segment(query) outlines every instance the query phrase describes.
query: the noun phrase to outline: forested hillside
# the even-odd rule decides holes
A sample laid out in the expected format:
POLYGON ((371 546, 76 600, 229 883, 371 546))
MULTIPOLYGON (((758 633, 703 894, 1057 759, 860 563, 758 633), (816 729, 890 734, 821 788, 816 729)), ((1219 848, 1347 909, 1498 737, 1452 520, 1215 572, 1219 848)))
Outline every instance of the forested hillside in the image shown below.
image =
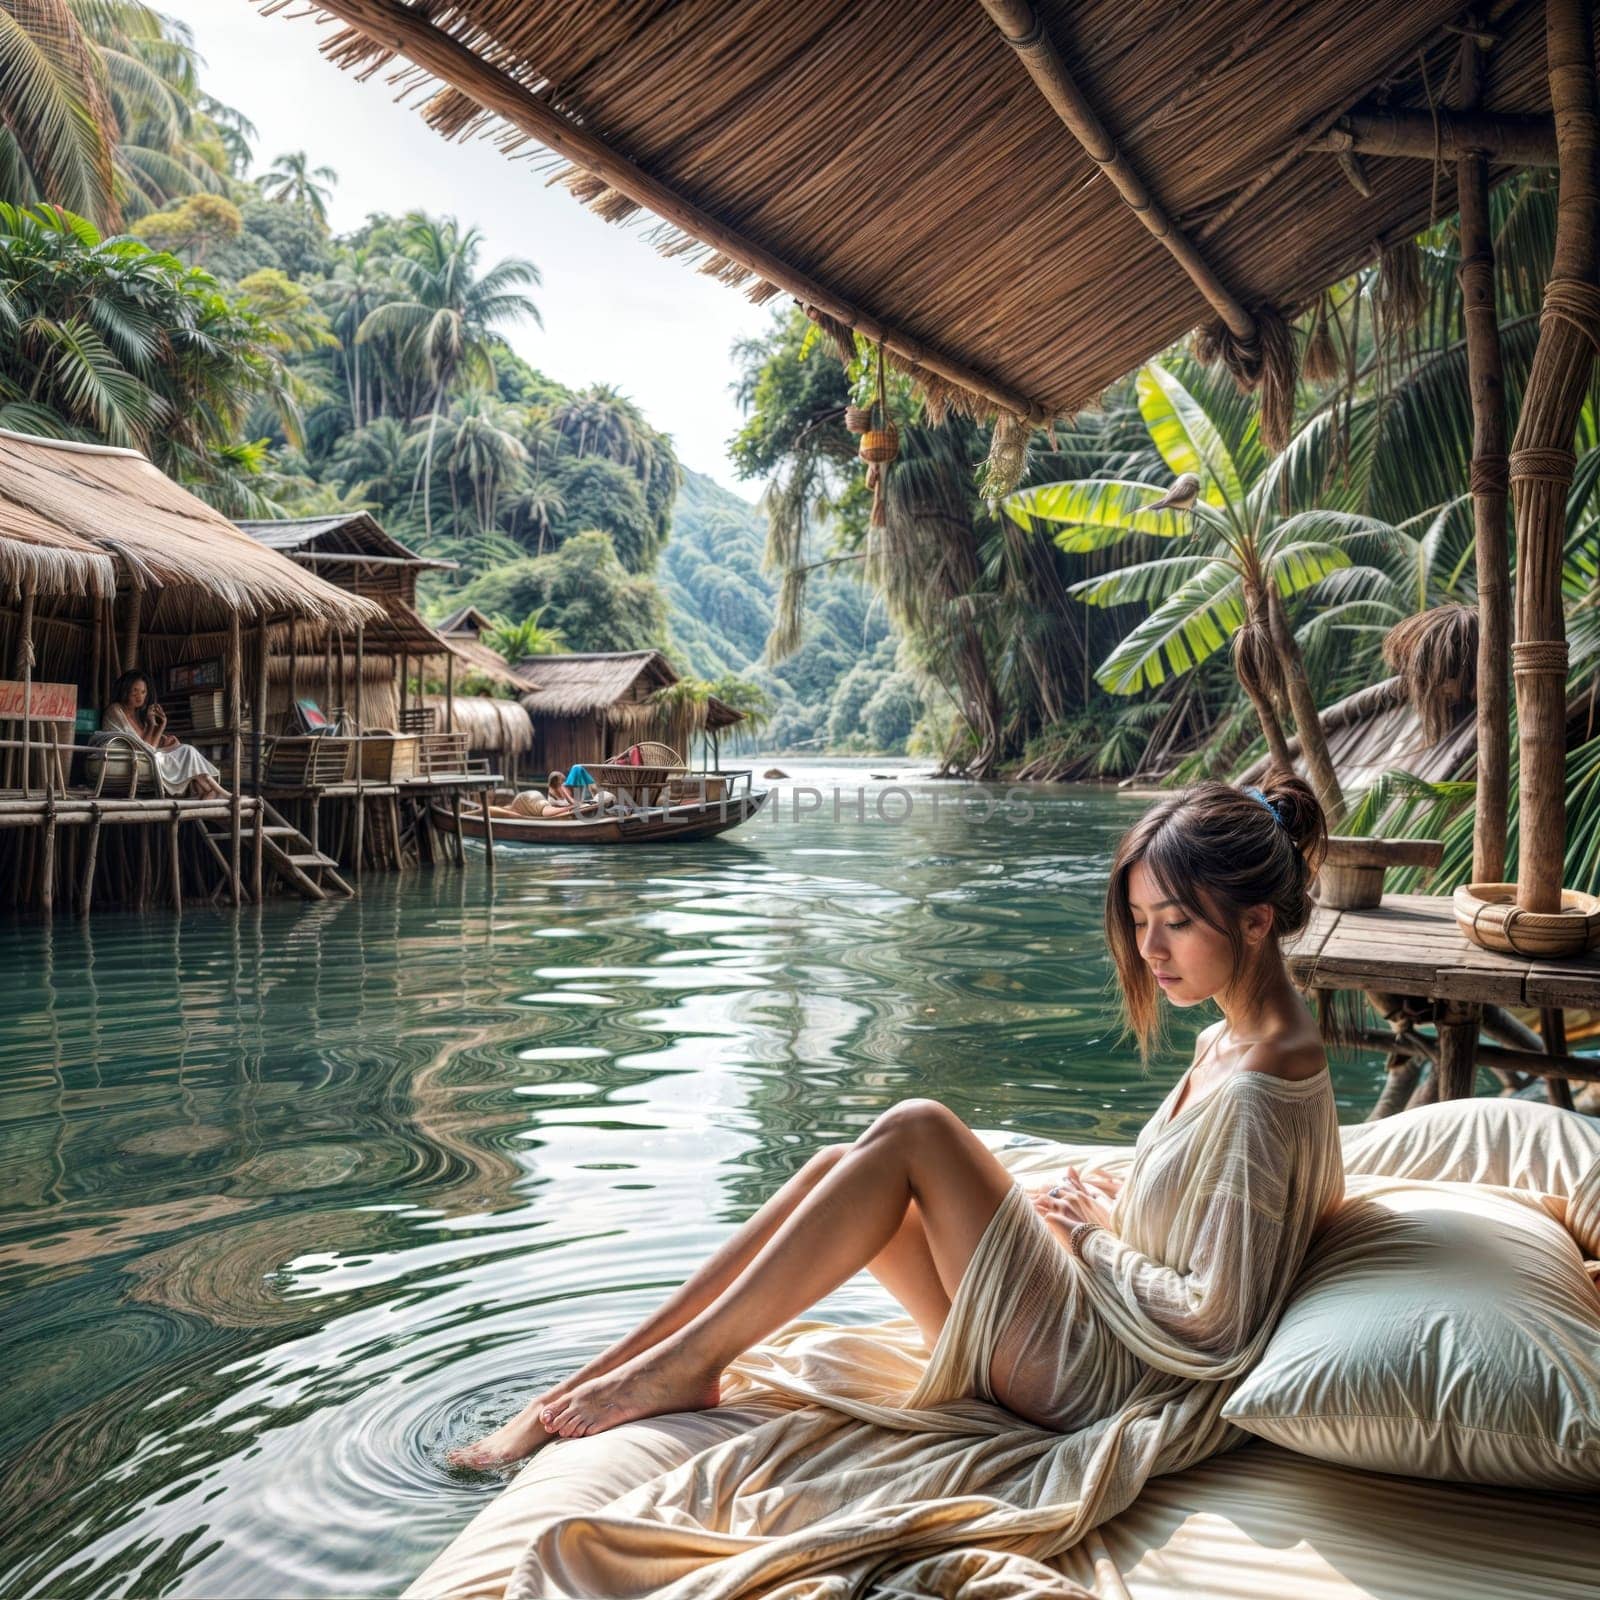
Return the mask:
POLYGON ((353 232, 334 234, 327 213, 339 175, 310 152, 282 152, 258 166, 247 108, 225 108, 204 93, 204 69, 185 30, 136 0, 114 0, 72 17, 73 52, 47 30, 34 37, 41 74, 15 88, 41 112, 33 121, 0 118, 0 290, 11 313, 0 319, 0 427, 137 446, 179 481, 233 517, 297 516, 367 508, 402 541, 457 568, 427 577, 422 598, 434 614, 467 600, 503 622, 502 648, 529 653, 662 647, 699 694, 713 692, 747 710, 764 746, 828 740, 861 749, 866 736, 834 698, 851 672, 851 704, 888 672, 893 652, 855 577, 839 573, 816 582, 806 607, 800 649, 772 670, 759 666, 774 613, 774 583, 761 572, 765 515, 679 463, 672 441, 619 389, 598 382, 574 390, 535 370, 515 348, 548 312, 537 262, 493 258, 479 226, 435 209, 371 216, 353 232))

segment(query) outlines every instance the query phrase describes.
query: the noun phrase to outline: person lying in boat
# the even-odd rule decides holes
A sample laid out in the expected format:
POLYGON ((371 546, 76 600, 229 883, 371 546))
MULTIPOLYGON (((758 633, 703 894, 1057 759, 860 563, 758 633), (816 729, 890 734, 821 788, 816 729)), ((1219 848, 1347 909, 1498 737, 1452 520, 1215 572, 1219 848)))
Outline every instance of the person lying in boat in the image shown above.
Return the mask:
POLYGON ((640 1417, 715 1407, 726 1366, 866 1267, 921 1326, 932 1361, 903 1414, 912 1428, 919 1408, 970 1398, 993 1402, 1039 1426, 1067 1434, 1119 1426, 1161 1384, 1217 1385, 1250 1367, 1263 1350, 1314 1232, 1343 1202, 1343 1171, 1337 1114, 1318 1026, 1290 978, 1279 943, 1307 924, 1311 882, 1326 846, 1325 819, 1312 790, 1296 776, 1274 775, 1263 792, 1210 781, 1159 802, 1122 838, 1111 872, 1104 919, 1127 1025, 1147 1059, 1163 1023, 1158 996, 1184 1010, 1214 999, 1223 1016, 1199 1035, 1193 1060, 1139 1136, 1136 1156, 1121 1185, 1067 1171, 1055 1182, 1023 1188, 970 1128, 941 1103, 915 1098, 890 1107, 855 1143, 822 1149, 770 1199, 650 1318, 478 1443, 451 1454, 453 1464, 484 1469, 520 1460, 552 1438, 595 1434, 640 1417))
POLYGON ((560 772, 552 771, 548 774, 546 790, 531 789, 518 792, 507 807, 491 807, 492 815, 516 819, 560 820, 574 815, 575 799, 566 787, 560 772))
POLYGON ((178 742, 167 730, 167 718, 164 709, 151 701, 149 681, 143 673, 133 669, 120 675, 112 686, 111 700, 101 718, 101 733, 123 735, 136 741, 148 755, 163 794, 218 799, 229 798, 219 782, 220 772, 196 747, 178 742))

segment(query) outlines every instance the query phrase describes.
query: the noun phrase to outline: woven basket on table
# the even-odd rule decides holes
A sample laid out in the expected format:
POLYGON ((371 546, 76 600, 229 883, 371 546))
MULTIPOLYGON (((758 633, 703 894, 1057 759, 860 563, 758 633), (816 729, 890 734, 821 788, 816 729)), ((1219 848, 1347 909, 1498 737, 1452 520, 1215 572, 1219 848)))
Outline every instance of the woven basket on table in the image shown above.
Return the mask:
POLYGON ((1516 883, 1477 883, 1458 887, 1452 899, 1457 924, 1466 938, 1481 947, 1496 952, 1526 956, 1556 958, 1581 954, 1600 943, 1600 898, 1580 891, 1562 889, 1560 912, 1529 912, 1516 906, 1516 883))

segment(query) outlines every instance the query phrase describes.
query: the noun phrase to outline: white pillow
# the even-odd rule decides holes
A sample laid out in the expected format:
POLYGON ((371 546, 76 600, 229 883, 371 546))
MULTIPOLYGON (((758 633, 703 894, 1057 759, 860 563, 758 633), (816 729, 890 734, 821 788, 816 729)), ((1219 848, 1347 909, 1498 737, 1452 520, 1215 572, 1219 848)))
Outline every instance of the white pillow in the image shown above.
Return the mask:
POLYGON ((1352 1177, 1345 1208, 1317 1241, 1262 1358, 1233 1392, 1221 1414, 1236 1426, 1306 1455, 1353 1467, 1421 1477, 1501 1485, 1585 1488, 1600 1486, 1600 1296, 1573 1238, 1530 1193, 1476 1185, 1352 1177))

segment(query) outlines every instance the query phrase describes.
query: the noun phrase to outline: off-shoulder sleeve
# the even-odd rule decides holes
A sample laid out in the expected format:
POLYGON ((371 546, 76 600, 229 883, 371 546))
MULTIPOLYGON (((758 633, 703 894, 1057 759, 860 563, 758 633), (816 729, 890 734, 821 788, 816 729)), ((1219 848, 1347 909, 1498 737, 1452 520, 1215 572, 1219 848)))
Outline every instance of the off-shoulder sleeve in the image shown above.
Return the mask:
POLYGON ((1082 1241, 1079 1263, 1086 1288, 1112 1333, 1151 1367, 1188 1378, 1221 1379, 1247 1367, 1270 1329, 1299 1265, 1325 1199, 1318 1162, 1306 1160, 1310 1118, 1320 1115, 1312 1096, 1276 1094, 1254 1074, 1242 1072, 1215 1091, 1219 1100, 1196 1119, 1188 1136, 1199 1143, 1190 1163, 1174 1163, 1171 1170, 1185 1174, 1185 1192, 1171 1209, 1173 1220, 1161 1259, 1139 1251, 1106 1228, 1089 1232, 1082 1241))

